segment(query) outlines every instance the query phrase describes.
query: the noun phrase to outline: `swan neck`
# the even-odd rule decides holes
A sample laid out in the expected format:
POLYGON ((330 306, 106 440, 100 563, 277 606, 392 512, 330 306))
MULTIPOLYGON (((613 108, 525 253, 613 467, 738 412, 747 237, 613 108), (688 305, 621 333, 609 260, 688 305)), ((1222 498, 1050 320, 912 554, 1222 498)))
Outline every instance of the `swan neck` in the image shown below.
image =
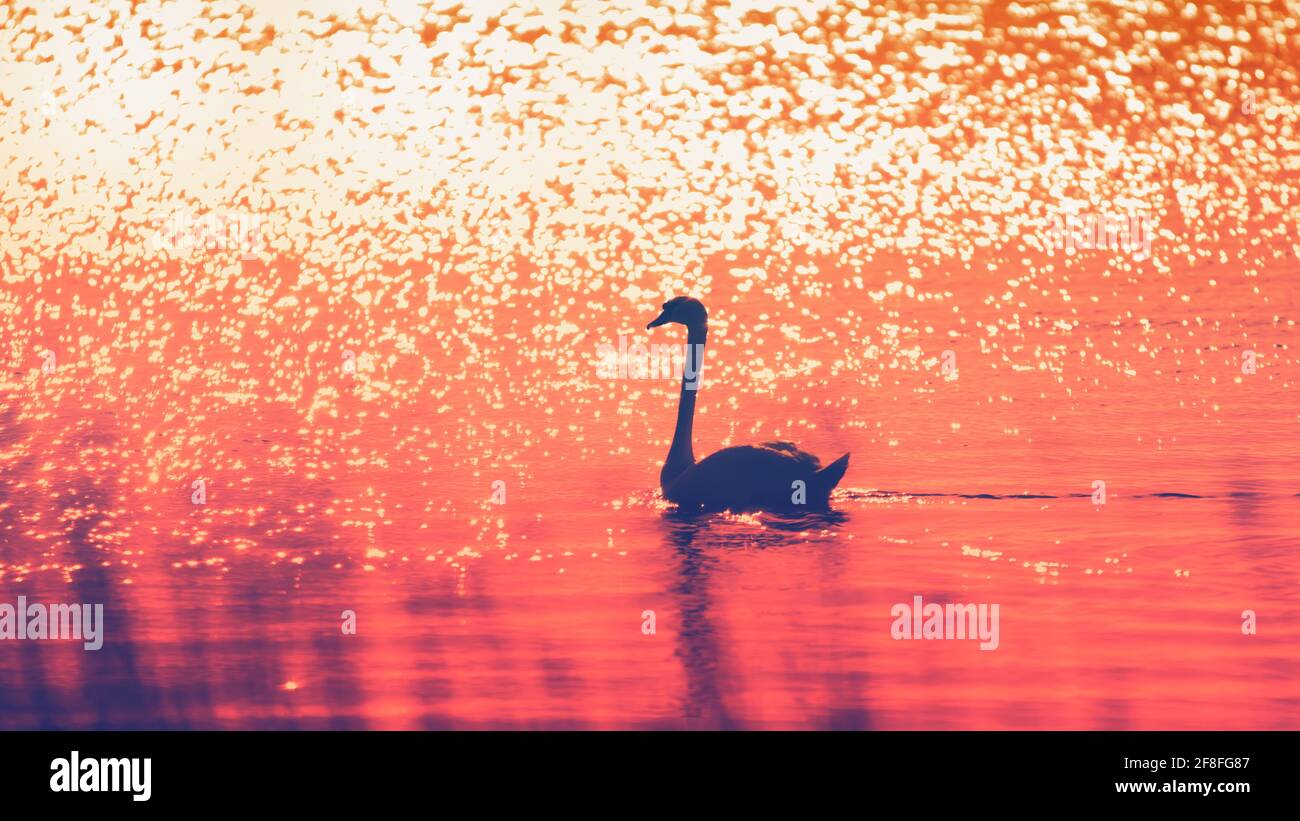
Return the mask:
POLYGON ((702 324, 688 326, 688 340, 683 359, 683 374, 676 426, 671 446, 661 474, 661 485, 665 487, 679 474, 695 464, 692 441, 693 419, 697 394, 701 383, 704 349, 707 338, 707 325, 702 324))

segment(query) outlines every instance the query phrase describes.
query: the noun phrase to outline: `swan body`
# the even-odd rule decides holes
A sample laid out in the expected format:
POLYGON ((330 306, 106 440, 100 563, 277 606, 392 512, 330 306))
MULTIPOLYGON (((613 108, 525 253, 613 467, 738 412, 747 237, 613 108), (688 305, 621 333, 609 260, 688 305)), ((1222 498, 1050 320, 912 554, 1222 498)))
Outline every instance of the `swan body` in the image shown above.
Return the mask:
POLYGON ((765 509, 770 510, 827 509, 831 491, 843 476, 848 464, 847 454, 823 470, 818 458, 788 442, 769 442, 760 444, 731 447, 717 451, 686 470, 666 485, 661 484, 665 498, 681 506, 702 508, 709 510, 732 509, 736 510, 765 509), (803 481, 803 503, 798 503, 797 481, 803 481))
POLYGON ((828 509, 831 492, 847 470, 849 453, 823 468, 818 458, 789 442, 780 441, 724 448, 697 462, 692 449, 692 425, 707 332, 707 312, 697 299, 678 297, 664 304, 662 314, 648 325, 647 329, 671 322, 687 325, 688 343, 676 431, 659 479, 665 498, 681 507, 710 510, 768 510, 791 511, 828 509))

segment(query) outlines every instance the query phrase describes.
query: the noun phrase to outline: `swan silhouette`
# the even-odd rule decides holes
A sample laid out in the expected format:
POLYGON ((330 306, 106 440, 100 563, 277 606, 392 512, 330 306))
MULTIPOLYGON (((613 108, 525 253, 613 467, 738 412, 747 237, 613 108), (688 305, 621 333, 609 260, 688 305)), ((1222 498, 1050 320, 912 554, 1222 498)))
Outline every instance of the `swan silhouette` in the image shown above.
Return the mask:
POLYGON ((688 337, 676 426, 669 451, 659 477, 664 497, 684 509, 800 511, 828 509, 830 493, 843 477, 850 461, 847 453, 824 468, 817 457, 788 442, 780 441, 724 448, 696 463, 692 445, 692 425, 707 336, 707 310, 698 299, 678 296, 663 304, 662 313, 645 327, 649 329, 670 323, 686 325, 688 337))

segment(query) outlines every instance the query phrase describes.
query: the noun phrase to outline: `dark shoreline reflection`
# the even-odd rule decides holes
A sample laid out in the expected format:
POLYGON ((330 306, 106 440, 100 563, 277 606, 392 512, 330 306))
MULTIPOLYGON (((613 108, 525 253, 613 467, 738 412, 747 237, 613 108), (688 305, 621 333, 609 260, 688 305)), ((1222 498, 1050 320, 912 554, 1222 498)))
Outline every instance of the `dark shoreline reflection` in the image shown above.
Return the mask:
MULTIPOLYGON (((0 410, 0 446, 13 452, 0 477, 0 601, 103 605, 102 647, 86 651, 79 641, 11 640, 0 646, 0 729, 218 729, 231 726, 230 710, 238 709, 237 725, 281 729, 365 727, 362 668, 356 659, 364 639, 340 634, 339 613, 358 598, 355 577, 339 569, 351 560, 330 519, 298 510, 305 498, 325 507, 332 495, 326 485, 298 480, 292 491, 242 521, 224 514, 221 507, 185 509, 185 527, 161 542, 143 543, 127 536, 140 524, 119 492, 111 456, 122 445, 112 420, 85 416, 52 448, 41 440, 37 429, 18 420, 17 403, 7 396, 0 410), (203 559, 188 537, 206 529, 218 544, 230 541, 258 544, 259 550, 232 556, 219 573, 177 566, 178 561, 203 559), (285 686, 296 669, 312 676, 313 700, 308 706, 285 686), (56 517, 47 540, 29 537, 33 510, 56 517), (317 701, 324 707, 324 717, 302 717, 299 712, 317 701), (265 555, 278 553, 299 559, 265 565, 265 555), (45 458, 58 469, 38 469, 45 458)), ((263 420, 245 413, 241 425, 253 430, 263 420)))

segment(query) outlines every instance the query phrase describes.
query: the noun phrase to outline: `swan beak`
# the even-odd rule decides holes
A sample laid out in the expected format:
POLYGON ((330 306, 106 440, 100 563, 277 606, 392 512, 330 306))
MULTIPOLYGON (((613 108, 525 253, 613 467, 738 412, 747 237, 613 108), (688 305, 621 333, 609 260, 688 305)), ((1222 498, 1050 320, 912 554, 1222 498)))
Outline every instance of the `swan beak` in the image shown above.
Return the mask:
POLYGON ((646 326, 647 330, 656 327, 666 324, 670 321, 669 312, 665 310, 654 320, 646 326))

